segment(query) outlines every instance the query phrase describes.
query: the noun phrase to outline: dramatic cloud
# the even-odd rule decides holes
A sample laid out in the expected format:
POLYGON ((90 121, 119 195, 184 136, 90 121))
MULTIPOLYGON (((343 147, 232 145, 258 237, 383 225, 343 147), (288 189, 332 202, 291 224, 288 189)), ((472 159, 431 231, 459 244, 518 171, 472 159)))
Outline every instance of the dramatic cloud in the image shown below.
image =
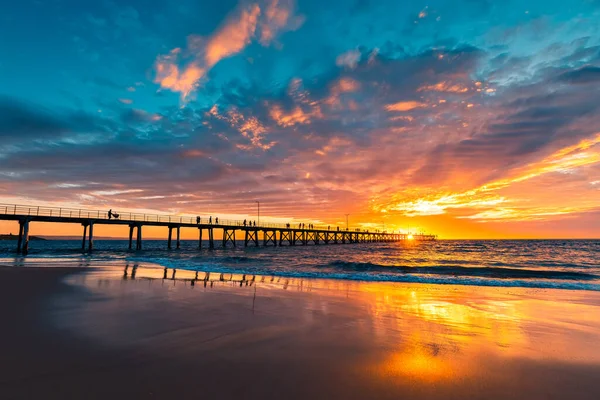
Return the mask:
MULTIPOLYGON (((555 0, 529 4, 526 12, 514 4, 496 8, 486 1, 400 3, 392 1, 350 3, 343 1, 252 0, 211 5, 191 0, 143 9, 130 0, 118 5, 106 3, 75 10, 40 2, 39 9, 55 20, 62 18, 63 33, 36 26, 35 34, 46 37, 44 43, 30 42, 31 32, 14 24, 0 25, 0 34, 13 38, 6 44, 21 55, 1 63, 4 80, 0 102, 0 192, 4 201, 212 215, 247 216, 254 212, 256 198, 261 200, 261 219, 317 221, 345 225, 344 214, 351 213, 352 226, 376 229, 385 221, 387 229, 424 229, 449 237, 546 236, 596 236, 600 205, 600 40, 597 23, 600 11, 591 1, 568 6, 555 0), (38 62, 50 45, 54 56, 38 62), (32 64, 44 69, 44 73, 32 73, 32 64)), ((5 9, 8 22, 26 18, 19 6, 5 9)))

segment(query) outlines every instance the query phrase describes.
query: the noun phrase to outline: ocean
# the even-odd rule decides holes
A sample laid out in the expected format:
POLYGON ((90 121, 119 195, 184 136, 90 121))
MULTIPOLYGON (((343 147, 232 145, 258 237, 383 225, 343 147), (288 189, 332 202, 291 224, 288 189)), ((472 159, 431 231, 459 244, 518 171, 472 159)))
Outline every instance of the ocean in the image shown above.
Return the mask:
POLYGON ((80 240, 30 241, 30 253, 26 258, 15 254, 16 241, 0 241, 0 265, 91 266, 107 264, 116 265, 135 264, 146 265, 155 264, 163 267, 205 272, 250 274, 289 277, 371 281, 404 282, 510 287, 550 288, 600 291, 600 240, 441 240, 429 242, 378 243, 339 245, 322 245, 217 249, 213 251, 197 249, 197 241, 182 241, 180 250, 167 250, 166 240, 145 240, 143 251, 127 251, 128 243, 124 240, 97 240, 92 254, 82 254, 80 240))

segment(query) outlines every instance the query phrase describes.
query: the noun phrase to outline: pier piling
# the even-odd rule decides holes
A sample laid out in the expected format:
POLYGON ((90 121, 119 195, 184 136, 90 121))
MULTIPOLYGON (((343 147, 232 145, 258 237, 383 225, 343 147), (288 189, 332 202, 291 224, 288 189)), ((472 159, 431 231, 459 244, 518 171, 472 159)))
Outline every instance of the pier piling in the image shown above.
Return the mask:
POLYGON ((133 234, 134 229, 134 225, 129 225, 129 236, 128 249, 131 250, 132 250, 133 234))
POLYGON ((90 253, 93 249, 93 226, 94 226, 93 222, 90 222, 89 225, 89 237, 88 246, 88 250, 90 253))
POLYGON ((26 255, 28 254, 29 242, 29 220, 25 220, 24 222, 23 233, 23 245, 22 252, 25 256, 26 255))
POLYGON ((82 245, 82 252, 85 251, 85 248, 87 236, 87 224, 82 224, 83 228, 82 245))
POLYGON ((142 250, 142 225, 137 224, 137 235, 136 246, 136 250, 142 250))

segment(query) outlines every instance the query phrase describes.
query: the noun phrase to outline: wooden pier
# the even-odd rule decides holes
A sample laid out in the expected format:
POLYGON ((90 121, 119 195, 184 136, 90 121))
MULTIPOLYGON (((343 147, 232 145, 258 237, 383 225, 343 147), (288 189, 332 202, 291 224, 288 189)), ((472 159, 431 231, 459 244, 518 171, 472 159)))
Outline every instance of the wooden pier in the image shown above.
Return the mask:
POLYGON ((198 249, 203 249, 203 238, 207 238, 209 251, 215 249, 215 230, 222 230, 221 247, 236 246, 236 232, 243 232, 243 247, 254 246, 278 246, 296 246, 365 243, 395 242, 407 240, 436 240, 434 235, 411 235, 378 231, 374 232, 366 230, 343 230, 338 227, 312 225, 309 229, 305 224, 281 224, 267 223, 257 224, 253 221, 221 220, 211 217, 176 216, 132 213, 119 213, 118 217, 110 216, 108 211, 88 210, 17 205, 0 205, 0 220, 19 221, 19 232, 16 252, 27 255, 29 248, 29 229, 32 222, 70 223, 80 224, 83 228, 81 251, 92 251, 94 247, 94 225, 127 225, 129 229, 129 249, 134 250, 134 232, 135 234, 135 250, 143 250, 143 226, 159 226, 168 228, 167 249, 173 249, 173 231, 175 231, 175 247, 179 249, 182 228, 198 230, 198 249), (259 238, 262 233, 262 242, 259 238))

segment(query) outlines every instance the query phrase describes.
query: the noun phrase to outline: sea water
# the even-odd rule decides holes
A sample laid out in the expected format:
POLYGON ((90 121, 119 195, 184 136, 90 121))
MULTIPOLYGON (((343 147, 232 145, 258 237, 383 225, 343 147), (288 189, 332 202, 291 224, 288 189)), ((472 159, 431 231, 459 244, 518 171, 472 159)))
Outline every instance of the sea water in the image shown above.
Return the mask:
POLYGON ((26 258, 15 253, 16 241, 0 241, 0 265, 121 265, 125 263, 156 264, 165 267, 198 271, 351 280, 406 282, 492 286, 600 290, 600 241, 594 240, 442 240, 427 242, 376 243, 267 247, 238 247, 209 251, 207 242, 200 251, 197 241, 182 241, 180 249, 167 250, 166 240, 145 240, 141 251, 128 251, 128 242, 123 240, 96 240, 94 252, 83 254, 79 240, 30 241, 30 252, 26 258))

